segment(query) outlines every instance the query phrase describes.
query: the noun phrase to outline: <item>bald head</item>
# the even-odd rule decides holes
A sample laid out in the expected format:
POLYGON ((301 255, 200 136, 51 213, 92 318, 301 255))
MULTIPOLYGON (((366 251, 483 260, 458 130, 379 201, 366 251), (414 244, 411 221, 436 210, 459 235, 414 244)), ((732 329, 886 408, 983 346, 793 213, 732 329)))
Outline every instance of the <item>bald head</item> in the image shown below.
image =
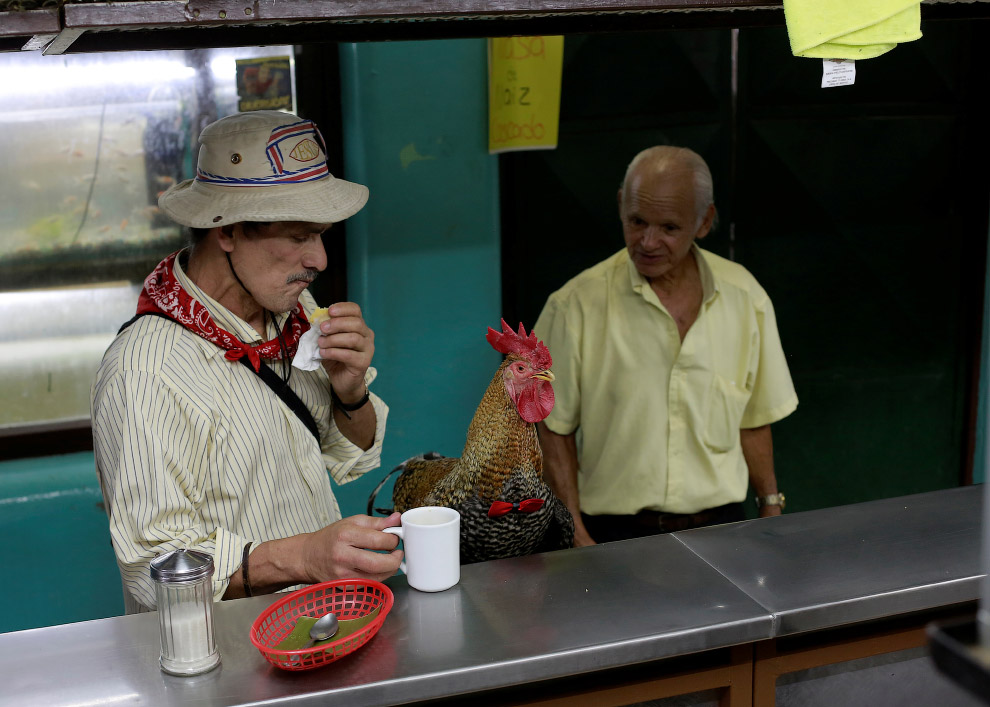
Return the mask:
POLYGON ((695 208, 699 221, 704 217, 708 209, 714 202, 712 177, 708 166, 703 158, 695 152, 687 148, 662 145, 648 148, 637 154, 628 165, 623 182, 622 189, 623 194, 628 194, 631 180, 637 176, 641 177, 669 173, 683 172, 691 177, 695 187, 694 194, 695 208))

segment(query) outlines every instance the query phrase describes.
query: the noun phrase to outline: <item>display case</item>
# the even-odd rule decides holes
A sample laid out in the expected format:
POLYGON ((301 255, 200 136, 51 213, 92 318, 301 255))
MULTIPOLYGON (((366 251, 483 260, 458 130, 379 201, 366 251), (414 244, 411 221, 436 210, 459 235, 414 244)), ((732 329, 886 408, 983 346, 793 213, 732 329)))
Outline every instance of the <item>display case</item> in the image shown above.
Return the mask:
POLYGON ((0 113, 0 127, 7 147, 0 185, 5 207, 0 212, 0 350, 0 439, 47 426, 88 426, 90 385, 102 354, 121 324, 133 315, 142 280, 165 255, 183 246, 185 235, 156 205, 159 193, 193 173, 199 129, 219 117, 237 112, 252 75, 237 66, 276 56, 288 97, 293 95, 293 49, 288 46, 256 48, 120 53, 51 57, 38 52, 0 55, 4 109, 0 113))

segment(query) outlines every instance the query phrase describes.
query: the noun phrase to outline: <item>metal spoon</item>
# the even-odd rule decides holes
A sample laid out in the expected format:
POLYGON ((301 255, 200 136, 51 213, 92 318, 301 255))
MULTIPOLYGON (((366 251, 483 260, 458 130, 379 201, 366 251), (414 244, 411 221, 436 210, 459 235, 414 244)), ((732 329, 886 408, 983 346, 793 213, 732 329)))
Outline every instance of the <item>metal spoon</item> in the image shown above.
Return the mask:
POLYGON ((337 633, 339 626, 338 620, 334 613, 330 612, 318 619, 311 627, 309 631, 310 641, 299 650, 311 647, 315 642, 325 640, 331 638, 337 633))

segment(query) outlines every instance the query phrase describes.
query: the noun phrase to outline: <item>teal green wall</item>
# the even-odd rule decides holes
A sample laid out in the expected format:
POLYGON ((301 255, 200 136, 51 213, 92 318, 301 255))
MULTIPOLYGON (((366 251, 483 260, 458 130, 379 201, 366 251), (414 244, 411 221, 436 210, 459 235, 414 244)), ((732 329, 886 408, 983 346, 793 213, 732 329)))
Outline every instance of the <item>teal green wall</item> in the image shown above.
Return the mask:
MULTIPOLYGON (((452 40, 448 41, 351 44, 341 47, 342 96, 346 178, 370 185, 371 195, 367 208, 347 222, 348 291, 376 333, 375 363, 380 375, 372 388, 391 406, 381 470, 340 488, 337 495, 346 512, 364 510, 368 495, 385 473, 406 458, 430 450, 459 457, 470 419, 501 358, 485 341, 486 327, 499 325, 501 296, 497 159, 487 153, 486 40, 452 40)), ((390 484, 375 505, 390 505, 390 484)))
POLYGON ((96 476, 92 452, 66 455, 10 461, 0 464, 0 563, 4 580, 0 591, 0 632, 106 617, 124 613, 120 580, 110 541, 106 517, 96 476))

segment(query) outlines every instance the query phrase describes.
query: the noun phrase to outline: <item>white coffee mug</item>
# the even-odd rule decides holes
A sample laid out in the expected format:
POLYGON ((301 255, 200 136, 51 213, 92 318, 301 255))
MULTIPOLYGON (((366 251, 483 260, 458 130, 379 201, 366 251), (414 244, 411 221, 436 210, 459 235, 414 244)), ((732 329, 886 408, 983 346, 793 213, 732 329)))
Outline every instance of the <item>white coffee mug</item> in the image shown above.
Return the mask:
POLYGON ((399 567, 407 576, 408 584, 415 589, 426 592, 436 592, 446 590, 459 582, 460 568, 459 544, 460 540, 460 515, 455 509, 439 506, 424 506, 405 511, 401 516, 401 526, 384 528, 384 532, 396 535, 403 540, 405 558, 399 567))

